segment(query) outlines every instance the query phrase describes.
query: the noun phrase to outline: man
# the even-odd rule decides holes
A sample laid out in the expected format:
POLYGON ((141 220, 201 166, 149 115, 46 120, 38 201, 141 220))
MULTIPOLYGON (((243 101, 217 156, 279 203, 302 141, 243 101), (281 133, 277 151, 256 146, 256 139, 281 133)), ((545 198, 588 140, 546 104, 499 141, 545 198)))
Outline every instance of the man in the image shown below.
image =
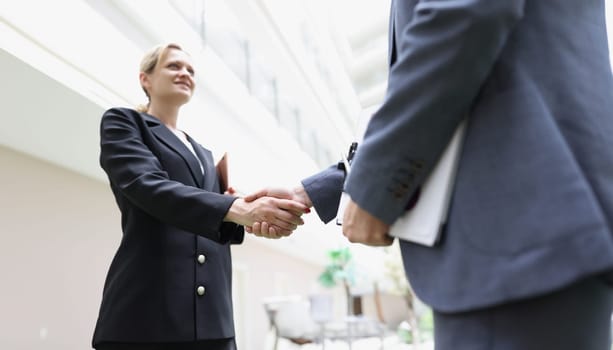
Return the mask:
MULTIPOLYGON (((390 27, 390 70, 387 94, 382 107, 374 114, 343 187, 351 198, 344 215, 343 232, 351 241, 375 245, 390 245, 389 229, 431 171, 459 123, 466 117, 467 129, 446 228, 440 242, 433 248, 400 241, 406 273, 417 295, 434 309, 436 349, 524 349, 610 349, 609 329, 613 295, 603 276, 613 268, 613 83, 607 45, 603 0, 393 0, 390 27)), ((332 168, 303 181, 304 188, 322 219, 328 220, 334 215, 343 174, 332 168)))

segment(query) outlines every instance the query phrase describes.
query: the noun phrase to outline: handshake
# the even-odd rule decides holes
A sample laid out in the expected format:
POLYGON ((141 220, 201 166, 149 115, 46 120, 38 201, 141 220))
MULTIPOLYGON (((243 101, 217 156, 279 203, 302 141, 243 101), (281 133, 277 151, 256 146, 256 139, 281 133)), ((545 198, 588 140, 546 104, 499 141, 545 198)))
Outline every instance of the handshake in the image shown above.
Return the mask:
MULTIPOLYGON (((237 198, 233 203, 225 219, 244 226, 247 232, 258 236, 275 239, 290 235, 298 226, 303 224, 302 215, 309 212, 313 204, 303 186, 299 185, 293 189, 273 188, 266 188, 241 198, 237 198)), ((386 246, 392 244, 393 238, 388 235, 390 226, 361 208, 351 200, 349 200, 344 213, 342 233, 351 243, 361 243, 372 246, 386 246)), ((230 187, 225 194, 235 194, 234 190, 230 187)))
MULTIPOLYGON (((293 189, 275 188, 266 188, 241 198, 237 198, 233 203, 225 217, 225 221, 230 221, 244 226, 247 232, 263 237, 275 239, 290 235, 298 226, 304 224, 301 216, 306 213, 310 213, 310 209, 313 205, 307 193, 301 185, 293 189)), ((230 187, 225 194, 235 194, 235 190, 230 187)))

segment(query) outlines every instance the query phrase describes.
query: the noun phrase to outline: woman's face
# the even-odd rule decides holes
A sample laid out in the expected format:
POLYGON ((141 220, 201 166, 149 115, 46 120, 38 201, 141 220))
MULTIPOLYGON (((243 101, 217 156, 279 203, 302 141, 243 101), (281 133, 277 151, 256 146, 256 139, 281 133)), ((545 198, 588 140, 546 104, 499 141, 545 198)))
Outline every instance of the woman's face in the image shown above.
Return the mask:
POLYGON ((162 54, 154 70, 149 74, 141 75, 141 82, 148 92, 151 100, 161 100, 166 103, 171 103, 181 105, 189 101, 193 93, 195 86, 193 65, 190 56, 180 50, 171 48, 162 54))

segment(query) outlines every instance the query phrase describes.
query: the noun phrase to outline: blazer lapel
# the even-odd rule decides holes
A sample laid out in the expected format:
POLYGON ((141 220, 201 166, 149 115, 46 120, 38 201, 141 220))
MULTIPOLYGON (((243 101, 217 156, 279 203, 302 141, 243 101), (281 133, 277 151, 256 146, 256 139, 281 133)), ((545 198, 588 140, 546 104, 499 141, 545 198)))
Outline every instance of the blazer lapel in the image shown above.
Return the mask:
POLYGON ((150 126, 151 131, 155 134, 157 138, 181 156, 187 164, 190 171, 198 187, 202 185, 204 176, 203 175, 198 161, 187 147, 176 135, 159 121, 158 119, 146 114, 142 114, 150 126))
POLYGON ((203 147, 192 139, 188 134, 187 136, 188 140, 192 145, 195 151, 195 152, 203 166, 204 172, 203 182, 200 187, 206 190, 214 192, 219 192, 219 188, 215 188, 215 184, 217 179, 217 175, 213 159, 210 153, 205 151, 203 147))
POLYGON ((388 63, 390 67, 393 65, 396 60, 395 29, 395 7, 394 0, 391 1, 391 6, 389 22, 388 47, 388 63))

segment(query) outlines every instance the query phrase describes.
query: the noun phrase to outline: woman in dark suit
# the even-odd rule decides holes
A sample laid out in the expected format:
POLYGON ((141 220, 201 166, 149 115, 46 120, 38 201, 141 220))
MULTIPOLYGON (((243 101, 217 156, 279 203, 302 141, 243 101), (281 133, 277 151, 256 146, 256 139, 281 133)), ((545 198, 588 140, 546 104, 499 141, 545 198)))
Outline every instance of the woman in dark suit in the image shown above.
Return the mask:
POLYGON ((309 209, 297 202, 267 197, 248 203, 241 198, 222 193, 211 153, 186 134, 176 128, 180 107, 189 101, 195 88, 194 71, 191 59, 177 44, 156 47, 146 54, 141 64, 140 83, 149 100, 148 104, 139 110, 112 108, 104 113, 101 123, 101 147, 100 162, 110 181, 110 185, 121 213, 123 237, 106 277, 101 306, 92 344, 98 350, 121 349, 213 349, 226 350, 235 349, 231 285, 231 265, 230 244, 242 242, 244 234, 243 225, 249 226, 258 221, 268 221, 276 228, 276 238, 289 234, 302 222, 300 215, 309 209))

